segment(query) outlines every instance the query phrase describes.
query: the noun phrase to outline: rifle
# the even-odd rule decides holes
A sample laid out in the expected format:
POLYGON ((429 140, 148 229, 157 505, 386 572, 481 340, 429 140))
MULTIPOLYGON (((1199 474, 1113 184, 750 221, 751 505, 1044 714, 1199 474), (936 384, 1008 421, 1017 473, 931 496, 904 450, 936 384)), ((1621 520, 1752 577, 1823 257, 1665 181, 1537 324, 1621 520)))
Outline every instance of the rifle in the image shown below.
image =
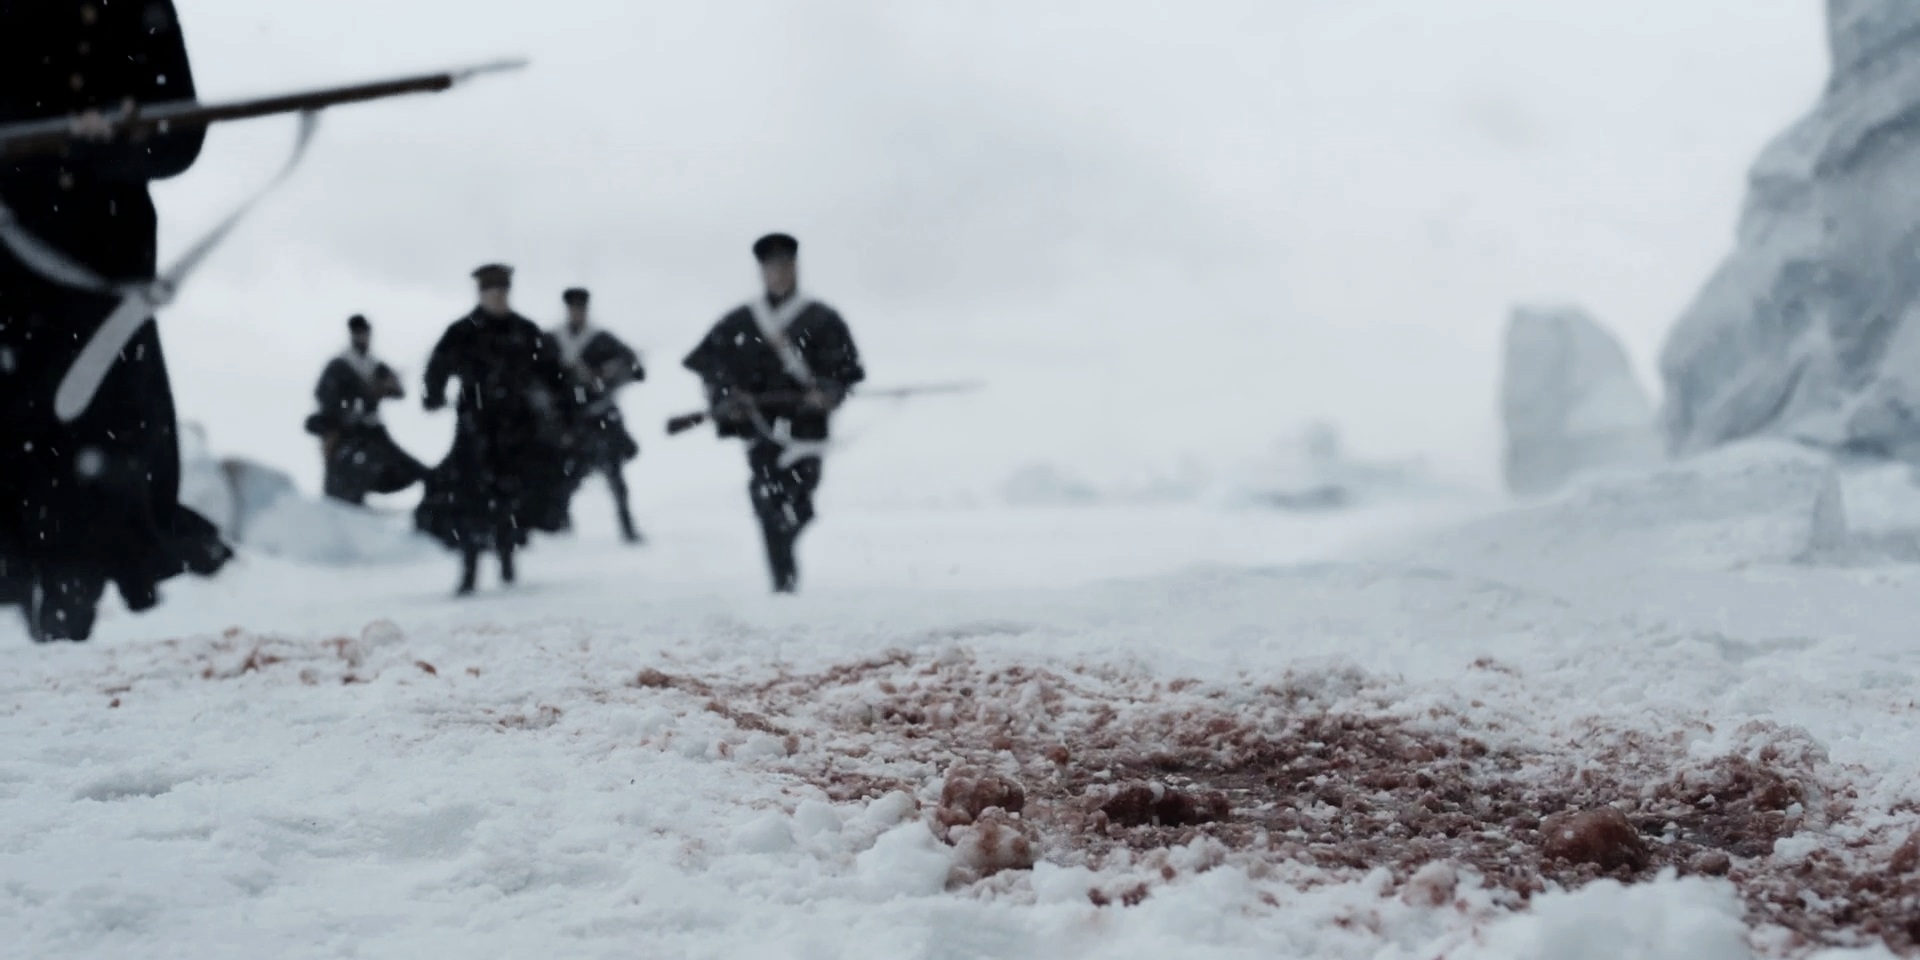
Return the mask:
MULTIPOLYGON (((972 392, 982 386, 977 383, 946 383, 861 391, 850 394, 850 398, 881 399, 906 399, 919 396, 972 392)), ((668 435, 677 435, 699 426, 712 418, 712 411, 698 411, 670 418, 665 426, 668 435)), ((795 403, 805 399, 807 393, 803 391, 777 391, 745 396, 753 405, 795 403)))
MULTIPOLYGON (((118 112, 104 112, 99 119, 106 124, 104 137, 89 134, 85 139, 138 142, 182 128, 204 127, 213 123, 288 113, 310 113, 334 106, 364 102, 411 94, 441 92, 479 75, 520 69, 526 65, 526 60, 503 60, 469 68, 215 104, 203 104, 195 100, 178 100, 144 105, 130 102, 118 112)), ((76 140, 83 139, 80 116, 0 124, 0 161, 11 161, 33 156, 59 155, 76 140)))

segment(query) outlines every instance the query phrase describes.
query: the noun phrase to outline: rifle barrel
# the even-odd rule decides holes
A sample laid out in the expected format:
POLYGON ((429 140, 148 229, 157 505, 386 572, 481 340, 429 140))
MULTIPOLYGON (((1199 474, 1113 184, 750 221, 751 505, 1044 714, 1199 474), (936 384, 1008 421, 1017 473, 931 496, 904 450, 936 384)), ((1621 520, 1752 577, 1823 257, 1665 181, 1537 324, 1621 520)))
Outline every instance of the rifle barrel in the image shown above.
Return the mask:
POLYGON ((869 390, 856 390, 849 396, 872 399, 893 399, 929 395, 935 395, 972 392, 983 387, 981 382, 963 382, 943 383, 869 390))
MULTIPOLYGON (((131 114, 107 114, 105 118, 112 126, 112 141, 137 141, 180 128, 202 127, 212 123, 315 110, 411 94, 442 92, 476 75, 524 68, 525 60, 505 60, 470 68, 206 105, 196 100, 180 100, 137 106, 131 114)), ((73 117, 57 117, 0 125, 0 161, 62 152, 75 138, 73 117)))
MULTIPOLYGON (((849 399, 904 399, 918 396, 972 392, 984 386, 978 382, 954 382, 872 390, 857 390, 849 395, 849 399)), ((712 417, 708 411, 697 411, 670 418, 665 428, 669 435, 676 435, 704 424, 712 417)), ((805 395, 788 391, 777 391, 752 397, 757 402, 789 402, 805 395)))
POLYGON ((666 426, 666 431, 670 436, 679 434, 699 426, 706 422, 710 416, 705 412, 694 412, 670 418, 666 426))

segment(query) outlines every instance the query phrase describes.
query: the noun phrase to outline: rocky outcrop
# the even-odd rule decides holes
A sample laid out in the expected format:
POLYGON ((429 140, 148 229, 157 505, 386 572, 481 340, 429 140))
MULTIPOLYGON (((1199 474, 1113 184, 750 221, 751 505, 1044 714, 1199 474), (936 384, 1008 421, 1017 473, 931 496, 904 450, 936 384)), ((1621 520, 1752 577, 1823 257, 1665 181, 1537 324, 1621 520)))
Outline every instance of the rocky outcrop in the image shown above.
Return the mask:
POLYGON ((1516 309, 1508 325, 1501 400, 1506 437, 1505 476, 1509 491, 1524 496, 1550 493, 1578 474, 1599 468, 1655 463, 1662 457, 1655 407, 1634 376, 1627 354, 1616 339, 1583 311, 1573 307, 1521 308, 1516 309))
POLYGON ((1920 459, 1920 4, 1905 0, 1828 0, 1833 77, 1812 113, 1767 147, 1753 169, 1735 250, 1714 274, 1672 332, 1660 363, 1666 390, 1664 422, 1670 448, 1687 454, 1751 435, 1776 435, 1836 450, 1920 459))

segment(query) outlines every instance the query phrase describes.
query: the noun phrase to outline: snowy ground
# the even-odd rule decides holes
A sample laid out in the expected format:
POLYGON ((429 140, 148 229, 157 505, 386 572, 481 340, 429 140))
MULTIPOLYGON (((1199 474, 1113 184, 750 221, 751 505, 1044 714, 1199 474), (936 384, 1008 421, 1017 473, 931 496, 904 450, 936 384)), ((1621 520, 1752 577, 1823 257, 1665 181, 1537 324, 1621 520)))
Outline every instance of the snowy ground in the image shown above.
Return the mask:
POLYGON ((1473 505, 1432 501, 1310 517, 1189 506, 831 512, 808 544, 812 591, 786 603, 762 597, 743 511, 651 517, 652 548, 620 549, 590 498, 578 540, 545 543, 526 557, 527 584, 461 605, 448 600, 452 563, 312 570, 252 557, 216 582, 177 584, 154 616, 109 618, 97 644, 36 649, 9 631, 0 646, 0 956, 1361 957, 1748 957, 1890 942, 1911 951, 1920 851, 1898 852, 1920 821, 1920 652, 1910 640, 1920 569, 1904 556, 1911 497, 1885 471, 1847 476, 1791 452, 1759 448, 1654 476, 1613 478, 1546 505, 1463 518, 1473 505), (1570 851, 1542 816, 1614 808, 1639 839, 1580 828, 1570 851))

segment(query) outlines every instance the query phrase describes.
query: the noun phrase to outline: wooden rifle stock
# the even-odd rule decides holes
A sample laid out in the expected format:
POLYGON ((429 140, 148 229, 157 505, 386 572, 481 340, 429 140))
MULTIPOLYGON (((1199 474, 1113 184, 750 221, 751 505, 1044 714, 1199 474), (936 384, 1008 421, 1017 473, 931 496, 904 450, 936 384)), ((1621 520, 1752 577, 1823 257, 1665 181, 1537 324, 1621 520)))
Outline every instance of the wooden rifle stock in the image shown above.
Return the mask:
POLYGON ((676 435, 697 427, 706 422, 710 416, 707 412, 701 411, 681 415, 670 418, 666 424, 666 431, 669 436, 676 435))

